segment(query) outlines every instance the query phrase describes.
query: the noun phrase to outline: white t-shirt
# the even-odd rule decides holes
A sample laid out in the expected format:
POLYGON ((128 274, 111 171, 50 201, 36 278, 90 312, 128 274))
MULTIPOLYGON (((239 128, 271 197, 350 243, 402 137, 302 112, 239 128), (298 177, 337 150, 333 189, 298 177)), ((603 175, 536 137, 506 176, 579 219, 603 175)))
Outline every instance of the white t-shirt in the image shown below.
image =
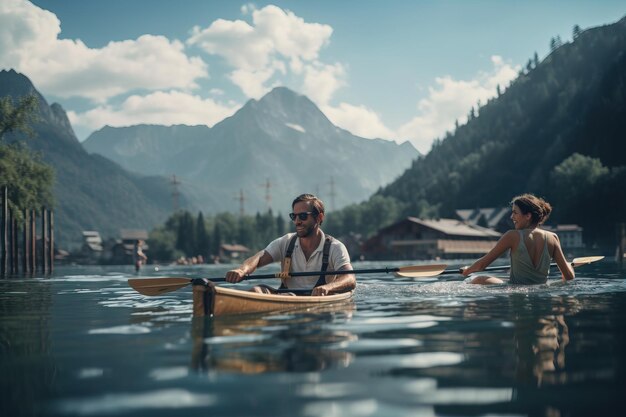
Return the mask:
MULTIPOLYGON (((307 261, 301 248, 299 238, 296 240, 293 252, 291 256, 291 272, 311 272, 321 271, 323 260, 323 249, 325 241, 325 235, 322 231, 322 237, 319 245, 311 255, 307 261)), ((328 271, 332 271, 337 270, 350 263, 349 254, 343 243, 333 238, 329 252, 328 271)), ((278 262, 284 259, 289 243, 295 233, 290 233, 271 242, 264 250, 272 257, 274 262, 278 262)), ((285 285, 290 289, 313 289, 320 275, 292 277, 284 281, 285 285)), ((327 283, 334 281, 338 275, 325 275, 327 283)))

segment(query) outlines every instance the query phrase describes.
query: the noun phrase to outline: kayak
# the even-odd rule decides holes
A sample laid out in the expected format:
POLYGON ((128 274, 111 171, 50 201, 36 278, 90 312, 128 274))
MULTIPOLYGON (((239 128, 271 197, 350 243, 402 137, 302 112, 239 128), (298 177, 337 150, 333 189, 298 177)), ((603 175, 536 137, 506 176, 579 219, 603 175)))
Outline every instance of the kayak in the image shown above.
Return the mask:
POLYGON ((275 294, 264 294, 217 286, 210 281, 200 285, 193 285, 193 317, 212 316, 216 317, 226 315, 261 312, 265 312, 281 310, 304 309, 337 304, 351 299, 354 291, 324 296, 298 296, 275 294))

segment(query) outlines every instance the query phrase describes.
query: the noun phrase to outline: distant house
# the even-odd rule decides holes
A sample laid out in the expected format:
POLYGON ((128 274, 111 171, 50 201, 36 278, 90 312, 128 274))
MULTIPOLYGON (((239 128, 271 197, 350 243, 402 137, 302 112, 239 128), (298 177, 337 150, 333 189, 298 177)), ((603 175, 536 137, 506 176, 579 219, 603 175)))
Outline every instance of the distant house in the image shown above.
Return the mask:
POLYGON ((82 233, 83 243, 79 252, 74 255, 74 260, 81 264, 96 264, 100 262, 103 256, 103 241, 98 231, 83 231, 82 233))
POLYGON ((82 249, 84 252, 93 253, 97 254, 98 258, 100 256, 103 250, 102 239, 98 231, 82 231, 83 240, 83 244, 82 249))
MULTIPOLYGON (((116 243, 113 245, 110 263, 121 265, 128 264, 134 264, 134 258, 133 256, 136 243, 140 240, 145 242, 148 238, 148 234, 146 230, 132 229, 122 229, 120 232, 121 238, 116 240, 116 243)), ((145 253, 149 249, 146 243, 144 243, 143 250, 145 253)))
POLYGON ((368 259, 376 259, 397 260, 475 257, 486 253, 493 248, 501 233, 484 227, 468 224, 459 220, 451 219, 426 220, 412 217, 407 218, 380 230, 376 235, 366 241, 363 246, 363 255, 368 259))
POLYGON ((220 247, 220 251, 219 256, 221 260, 226 259, 235 260, 245 256, 250 252, 250 249, 242 245, 238 244, 222 244, 220 247))
POLYGON ((460 220, 469 224, 489 228, 499 232, 503 233, 510 229, 513 229, 513 224, 510 218, 511 211, 510 207, 502 207, 498 208, 486 208, 464 209, 456 210, 456 215, 460 220))
POLYGON ((561 225, 552 226, 544 225, 542 228, 557 234, 564 252, 573 252, 582 251, 585 247, 583 240, 583 228, 577 225, 569 224, 563 224, 561 225))

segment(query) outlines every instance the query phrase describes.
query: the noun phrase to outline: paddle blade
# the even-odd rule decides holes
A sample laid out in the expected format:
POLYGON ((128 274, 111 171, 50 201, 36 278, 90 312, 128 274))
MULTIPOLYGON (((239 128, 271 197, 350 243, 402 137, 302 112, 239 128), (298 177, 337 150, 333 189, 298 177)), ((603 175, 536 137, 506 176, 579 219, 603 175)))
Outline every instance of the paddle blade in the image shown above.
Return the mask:
POLYGON ((130 286, 138 292, 147 296, 153 296, 160 295, 174 291, 184 287, 191 283, 191 279, 187 278, 132 278, 128 280, 129 287, 130 286))
POLYGON ((598 261, 604 258, 604 256, 591 256, 587 257, 581 257, 573 259, 571 263, 573 267, 577 267, 582 265, 586 265, 590 263, 598 261))
POLYGON ((394 274, 398 276, 414 278, 427 277, 431 277, 439 275, 446 269, 447 265, 443 264, 436 264, 434 265, 420 265, 414 266, 400 267, 394 274))

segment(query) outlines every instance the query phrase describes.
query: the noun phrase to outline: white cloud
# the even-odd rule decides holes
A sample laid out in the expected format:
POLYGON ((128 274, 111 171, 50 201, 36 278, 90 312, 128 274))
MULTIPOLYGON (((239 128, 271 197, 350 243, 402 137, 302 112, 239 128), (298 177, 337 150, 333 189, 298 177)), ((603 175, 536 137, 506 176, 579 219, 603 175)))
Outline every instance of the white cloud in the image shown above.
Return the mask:
POLYGON ((472 106, 476 107, 478 100, 483 104, 496 94, 496 85, 505 86, 516 77, 519 67, 515 67, 505 63, 500 56, 493 56, 491 60, 494 67, 490 72, 481 72, 474 80, 456 80, 449 76, 438 77, 435 81, 436 86, 429 87, 427 97, 419 101, 417 106, 418 114, 411 120, 397 130, 396 137, 402 140, 409 139, 419 151, 425 153, 429 151, 433 140, 444 135, 446 131, 453 131, 455 119, 461 124, 467 122, 467 116, 472 106))
POLYGON ((290 58, 301 58, 308 61, 316 59, 321 48, 328 42, 332 32, 332 28, 327 25, 315 23, 306 23, 302 18, 295 16, 292 12, 283 10, 275 6, 270 5, 260 10, 253 11, 253 21, 256 27, 255 32, 261 37, 271 41, 277 53, 290 58))
POLYGON ((154 90, 172 88, 189 90, 197 87, 195 80, 208 76, 206 64, 199 57, 188 57, 184 51, 184 45, 178 41, 171 41, 162 36, 144 35, 135 40, 112 42, 102 48, 89 48, 80 40, 57 39, 61 29, 59 20, 55 15, 24 0, 3 0, 0 7, 0 68, 13 68, 25 74, 45 93, 63 97, 79 96, 102 102, 113 96, 137 89, 154 90))
POLYGON ((253 27, 246 22, 240 20, 232 21, 217 19, 207 28, 202 30, 197 26, 193 28, 191 37, 186 41, 190 45, 195 45, 201 48, 207 53, 221 56, 232 66, 236 68, 250 71, 262 69, 268 65, 273 48, 270 40, 257 36, 253 27))
POLYGON ((231 21, 222 19, 217 19, 207 28, 194 27, 191 37, 186 42, 192 45, 197 45, 208 53, 219 55, 226 59, 229 64, 238 69, 253 70, 260 70, 266 68, 275 58, 298 59, 309 61, 317 58, 320 50, 328 41, 332 33, 331 26, 315 23, 306 23, 302 18, 295 16, 292 12, 270 5, 260 10, 252 10, 252 25, 242 20, 231 21))
POLYGON ((3 0, 0 4, 0 52, 0 66, 7 68, 13 68, 27 51, 21 49, 25 48, 31 51, 37 51, 49 48, 60 32, 60 23, 57 17, 53 13, 43 10, 24 0, 3 0))
POLYGON ((324 105, 329 102, 336 90, 345 85, 344 76, 345 78, 345 68, 340 64, 330 65, 326 65, 316 62, 311 65, 306 66, 304 70, 303 93, 319 105, 324 105))
POLYGON ((274 68, 268 68, 262 70, 254 71, 239 69, 232 72, 228 77, 234 84, 238 85, 244 94, 248 97, 258 99, 270 91, 271 87, 264 85, 274 74, 274 68))
POLYGON ((324 99, 335 90, 330 85, 333 72, 341 72, 339 64, 326 67, 316 62, 320 51, 329 41, 332 31, 330 26, 317 23, 308 23, 290 11, 271 5, 258 10, 249 4, 242 6, 242 14, 252 13, 252 24, 239 20, 232 21, 221 19, 215 20, 208 28, 195 27, 187 43, 198 47, 210 54, 223 57, 233 69, 228 78, 249 97, 258 98, 272 87, 268 84, 279 73, 285 75, 289 71, 297 75, 305 74, 308 78, 326 76, 324 99))
POLYGON ((179 124, 212 126, 216 123, 233 114, 240 106, 223 105, 213 100, 203 98, 178 91, 157 92, 144 96, 133 95, 129 97, 119 106, 101 105, 85 112, 81 113, 71 111, 67 113, 72 125, 96 131, 106 125, 117 127, 129 126, 139 124, 149 124, 170 125, 179 124))
POLYGON ((322 111, 335 125, 347 130, 356 135, 367 138, 375 138, 392 139, 395 133, 390 129, 386 127, 378 115, 374 111, 363 106, 356 106, 346 103, 341 103, 338 107, 326 106, 322 106, 322 111))

